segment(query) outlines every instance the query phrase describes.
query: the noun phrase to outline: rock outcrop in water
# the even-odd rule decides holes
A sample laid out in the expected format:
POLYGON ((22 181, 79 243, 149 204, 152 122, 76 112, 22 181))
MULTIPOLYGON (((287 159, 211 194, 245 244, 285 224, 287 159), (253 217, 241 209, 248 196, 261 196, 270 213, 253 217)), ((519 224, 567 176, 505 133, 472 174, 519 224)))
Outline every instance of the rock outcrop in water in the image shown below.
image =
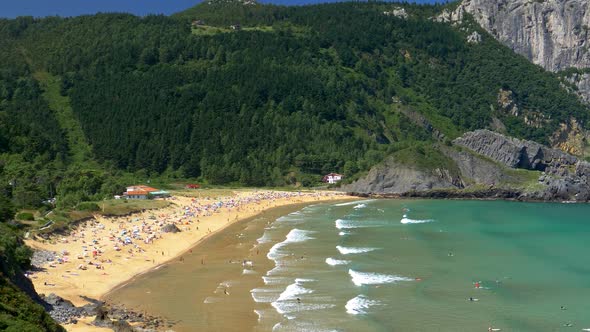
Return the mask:
POLYGON ((403 164, 392 158, 371 170, 368 175, 351 184, 341 187, 344 191, 362 194, 397 195, 406 197, 467 198, 505 198, 527 200, 560 201, 588 201, 590 197, 590 164, 562 151, 544 146, 535 142, 516 139, 487 130, 476 130, 454 140, 452 146, 438 145, 437 149, 454 163, 453 167, 430 169, 421 169, 403 164))

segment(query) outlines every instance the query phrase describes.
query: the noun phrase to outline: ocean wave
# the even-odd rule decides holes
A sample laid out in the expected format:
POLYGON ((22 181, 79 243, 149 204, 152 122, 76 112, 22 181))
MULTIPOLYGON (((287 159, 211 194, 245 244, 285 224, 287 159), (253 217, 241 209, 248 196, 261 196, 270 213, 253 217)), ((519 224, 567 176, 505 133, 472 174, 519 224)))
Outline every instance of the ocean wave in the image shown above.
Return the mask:
POLYGON ((417 220, 408 218, 405 214, 402 219, 399 221, 403 224, 416 224, 433 222, 435 220, 431 219, 417 220))
POLYGON ((353 234, 352 232, 348 231, 341 231, 337 234, 340 236, 350 235, 353 234))
POLYGON ((360 272, 349 269, 349 274, 352 278, 352 282, 357 286, 368 285, 375 285, 393 283, 401 281, 412 281, 412 279, 398 276, 394 275, 381 274, 377 273, 365 272, 360 272))
POLYGON ((303 282, 295 280, 295 282, 287 286, 283 292, 279 296, 276 300, 271 303, 271 304, 279 314, 286 314, 292 312, 301 310, 300 305, 300 297, 305 294, 310 294, 314 292, 313 290, 306 288, 301 285, 303 282))
POLYGON ((366 208, 367 206, 366 204, 362 203, 363 204, 359 204, 353 207, 353 209, 357 210, 358 209, 366 208))
POLYGON ((370 307, 382 304, 378 301, 369 299, 363 295, 359 295, 352 299, 347 302, 345 306, 347 313, 353 315, 367 314, 367 311, 370 307))
POLYGON ((313 290, 309 289, 306 288, 301 285, 301 282, 296 282, 287 286, 285 290, 281 293, 277 301, 282 301, 295 300, 300 296, 304 294, 310 294, 314 292, 313 290))
POLYGON ((277 300, 280 294, 280 290, 278 289, 258 288, 257 288, 250 290, 251 296, 256 303, 271 303, 277 300))
POLYGON ((270 233, 265 231, 263 235, 259 238, 257 240, 258 243, 261 244, 268 243, 272 241, 272 239, 270 233))
POLYGON ((328 265, 332 266, 341 265, 345 265, 350 263, 350 261, 348 260, 340 260, 329 257, 328 259, 327 257, 325 261, 328 265))
POLYGON ((335 220, 335 227, 340 230, 345 229, 354 229, 358 228, 375 227, 370 225, 364 224, 359 224, 359 222, 357 222, 350 220, 342 219, 339 219, 335 220))
POLYGON ((358 247, 343 247, 338 245, 336 247, 340 253, 344 255, 351 254, 356 254, 370 252, 376 250, 378 250, 378 248, 372 248, 368 247, 364 248, 358 247))
POLYGON ((296 229, 297 228, 293 229, 287 234, 286 238, 285 243, 295 243, 302 242, 313 239, 313 238, 307 235, 314 233, 313 231, 304 230, 296 229))
POLYGON ((282 253, 280 249, 284 246, 290 243, 298 243, 313 239, 315 239, 307 235, 314 233, 313 231, 303 230, 298 229, 294 228, 286 235, 286 239, 283 241, 275 244, 271 248, 267 254, 267 258, 271 260, 275 261, 280 258, 289 255, 286 253, 282 253))
POLYGON ((363 203, 368 203, 374 201, 372 200, 360 200, 358 201, 346 202, 342 203, 334 204, 334 206, 339 206, 337 207, 346 206, 355 205, 363 203))
POLYGON ((269 275, 261 277, 263 280, 265 285, 278 285, 285 284, 288 279, 287 277, 283 277, 267 276, 269 275))

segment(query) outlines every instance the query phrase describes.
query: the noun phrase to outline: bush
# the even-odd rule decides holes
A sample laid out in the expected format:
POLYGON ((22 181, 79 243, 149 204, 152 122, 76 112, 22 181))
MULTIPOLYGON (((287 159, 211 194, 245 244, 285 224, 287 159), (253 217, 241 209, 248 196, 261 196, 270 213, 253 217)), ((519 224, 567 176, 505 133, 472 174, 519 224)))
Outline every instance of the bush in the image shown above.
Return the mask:
POLYGON ((99 211, 100 209, 100 208, 96 203, 90 202, 80 202, 76 207, 77 210, 82 211, 99 211))
POLYGON ((25 220, 30 221, 34 220, 34 215, 31 213, 27 212, 24 212, 17 214, 16 219, 19 220, 25 220))

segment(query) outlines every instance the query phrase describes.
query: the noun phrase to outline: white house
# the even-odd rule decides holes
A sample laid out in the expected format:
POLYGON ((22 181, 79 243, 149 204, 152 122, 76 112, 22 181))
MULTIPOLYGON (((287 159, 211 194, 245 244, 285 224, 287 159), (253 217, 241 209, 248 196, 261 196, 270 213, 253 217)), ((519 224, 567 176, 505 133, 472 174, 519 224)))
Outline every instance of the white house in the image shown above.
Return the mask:
POLYGON ((334 173, 329 173, 323 177, 322 182, 333 184, 339 182, 344 176, 340 174, 334 173))

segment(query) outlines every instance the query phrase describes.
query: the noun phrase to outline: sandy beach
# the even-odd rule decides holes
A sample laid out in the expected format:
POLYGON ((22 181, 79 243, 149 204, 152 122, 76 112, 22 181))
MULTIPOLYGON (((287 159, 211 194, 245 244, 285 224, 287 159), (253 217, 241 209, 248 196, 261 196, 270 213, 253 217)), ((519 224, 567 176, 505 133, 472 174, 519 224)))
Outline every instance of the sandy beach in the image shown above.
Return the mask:
MULTIPOLYGON (((252 217, 267 209, 294 204, 321 201, 347 199, 342 193, 330 192, 284 192, 261 190, 257 191, 237 191, 228 197, 206 198, 174 197, 169 198, 174 204, 164 209, 148 211, 125 217, 106 217, 98 216, 81 224, 67 236, 56 236, 50 240, 30 239, 26 243, 34 249, 56 252, 57 260, 45 263, 44 270, 31 274, 30 277, 38 293, 43 294, 55 293, 79 306, 88 303, 81 296, 100 299, 111 290, 137 275, 145 272, 173 259, 183 260, 182 254, 188 251, 205 238, 236 222, 252 217), (172 224, 181 230, 177 233, 168 233, 161 230, 164 226, 172 224)), ((81 320, 77 325, 65 325, 69 331, 106 331, 89 325, 85 320, 81 320)), ((200 258, 205 263, 207 256, 200 258)))

